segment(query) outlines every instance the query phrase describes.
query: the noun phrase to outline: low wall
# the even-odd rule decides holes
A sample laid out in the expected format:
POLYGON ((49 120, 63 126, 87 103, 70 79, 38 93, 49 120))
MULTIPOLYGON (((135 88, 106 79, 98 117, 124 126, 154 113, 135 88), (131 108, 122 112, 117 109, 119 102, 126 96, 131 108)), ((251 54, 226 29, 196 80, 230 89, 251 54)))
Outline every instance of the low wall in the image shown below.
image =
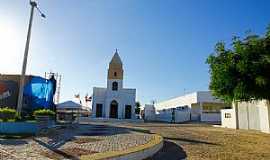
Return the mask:
POLYGON ((175 114, 175 121, 176 123, 189 121, 190 119, 190 112, 176 111, 175 114))
POLYGON ((0 133, 3 134, 35 134, 37 132, 38 128, 37 123, 33 122, 0 122, 0 133))
POLYGON ((144 119, 148 121, 154 121, 156 117, 155 118, 156 112, 154 105, 152 105, 146 104, 144 110, 144 119))
POLYGON ((201 121, 204 122, 221 122, 221 114, 219 113, 202 113, 201 116, 201 121))
POLYGON ((259 130, 263 132, 270 133, 270 107, 265 100, 260 100, 262 101, 243 102, 239 102, 236 107, 238 108, 238 123, 239 129, 246 129, 259 130))
POLYGON ((222 109, 221 112, 221 119, 222 127, 236 129, 236 122, 235 109, 222 109))
POLYGON ((100 118, 84 117, 77 117, 75 120, 75 122, 81 123, 81 124, 85 123, 98 122, 109 122, 120 123, 124 122, 133 123, 141 123, 145 122, 141 119, 122 119, 106 118, 100 118))
MULTIPOLYGON (((180 111, 175 111, 175 121, 176 123, 185 122, 190 120, 190 112, 180 111)), ((156 121, 171 122, 172 120, 172 112, 161 112, 160 114, 156 114, 156 121)))
POLYGON ((260 100, 262 101, 242 102, 238 102, 237 104, 233 103, 233 109, 225 109, 221 110, 222 122, 222 127, 224 127, 236 129, 258 130, 266 133, 270 133, 270 107, 265 100, 260 100), (237 120, 238 117, 238 122, 237 120))
POLYGON ((172 114, 170 113, 162 113, 160 114, 156 114, 155 118, 156 116, 156 119, 154 120, 158 121, 167 122, 171 122, 172 120, 172 114))

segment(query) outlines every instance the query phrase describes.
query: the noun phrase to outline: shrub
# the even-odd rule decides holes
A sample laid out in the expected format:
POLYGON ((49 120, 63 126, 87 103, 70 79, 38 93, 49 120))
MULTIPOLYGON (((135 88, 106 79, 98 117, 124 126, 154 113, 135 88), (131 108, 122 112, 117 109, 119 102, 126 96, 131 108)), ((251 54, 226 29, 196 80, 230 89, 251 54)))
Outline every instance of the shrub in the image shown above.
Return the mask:
POLYGON ((0 108, 0 120, 5 122, 8 121, 15 121, 18 117, 18 115, 15 109, 11 109, 6 107, 7 108, 0 108))
POLYGON ((40 109, 35 111, 34 111, 33 115, 36 117, 37 116, 54 116, 55 114, 56 113, 51 110, 47 109, 40 109))

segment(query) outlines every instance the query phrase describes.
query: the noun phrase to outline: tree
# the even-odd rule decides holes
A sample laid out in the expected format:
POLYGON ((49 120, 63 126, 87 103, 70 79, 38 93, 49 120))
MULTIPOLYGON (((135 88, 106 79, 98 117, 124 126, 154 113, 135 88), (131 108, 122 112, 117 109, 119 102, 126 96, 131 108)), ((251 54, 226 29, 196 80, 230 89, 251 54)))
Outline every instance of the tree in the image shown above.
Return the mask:
POLYGON ((228 49, 225 47, 225 43, 221 42, 217 43, 215 47, 215 52, 208 57, 206 63, 209 64, 210 79, 210 83, 209 87, 212 91, 214 96, 218 97, 224 100, 229 102, 236 101, 245 101, 258 100, 265 99, 270 100, 270 26, 269 26, 265 35, 261 36, 250 34, 247 35, 243 40, 238 37, 234 37, 232 41, 232 47, 228 49))
POLYGON ((136 114, 140 114, 140 113, 141 107, 140 109, 141 105, 140 102, 137 101, 135 105, 135 112, 136 114))

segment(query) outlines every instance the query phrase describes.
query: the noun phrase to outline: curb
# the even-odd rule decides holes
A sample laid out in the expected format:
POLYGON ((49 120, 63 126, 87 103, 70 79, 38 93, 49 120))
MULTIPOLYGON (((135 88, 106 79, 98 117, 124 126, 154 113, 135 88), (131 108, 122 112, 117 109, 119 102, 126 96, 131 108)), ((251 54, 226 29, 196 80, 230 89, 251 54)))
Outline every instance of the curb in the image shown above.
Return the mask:
POLYGON ((133 147, 123 151, 111 151, 89 155, 84 155, 80 157, 80 159, 85 160, 105 160, 103 159, 110 160, 122 160, 126 159, 131 160, 141 160, 150 157, 160 150, 163 146, 163 137, 159 135, 155 134, 153 135, 153 139, 149 142, 145 144, 138 146, 133 147))
POLYGON ((148 129, 141 127, 137 127, 123 126, 119 126, 121 127, 129 129, 132 131, 144 133, 149 134, 151 134, 151 131, 148 129))

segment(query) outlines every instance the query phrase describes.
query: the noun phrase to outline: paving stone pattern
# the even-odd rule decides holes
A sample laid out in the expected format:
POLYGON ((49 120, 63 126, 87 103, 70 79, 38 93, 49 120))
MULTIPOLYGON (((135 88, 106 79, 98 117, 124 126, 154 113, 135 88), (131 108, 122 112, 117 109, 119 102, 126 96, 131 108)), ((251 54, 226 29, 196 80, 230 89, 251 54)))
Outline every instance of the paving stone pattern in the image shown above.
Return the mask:
POLYGON ((88 154, 100 152, 113 151, 120 151, 128 149, 128 148, 144 144, 150 141, 153 135, 143 133, 135 132, 128 129, 114 126, 96 125, 89 124, 87 125, 70 126, 65 128, 60 128, 49 131, 46 136, 42 135, 23 139, 0 139, 0 159, 9 160, 14 160, 18 159, 23 160, 33 160, 40 159, 44 160, 49 159, 78 159, 78 154, 76 157, 77 152, 81 150, 82 154, 88 154), (82 143, 76 143, 76 140, 85 139, 87 140, 87 138, 91 138, 90 140, 82 143), (63 152, 66 150, 74 150, 74 153, 70 153, 63 152))

